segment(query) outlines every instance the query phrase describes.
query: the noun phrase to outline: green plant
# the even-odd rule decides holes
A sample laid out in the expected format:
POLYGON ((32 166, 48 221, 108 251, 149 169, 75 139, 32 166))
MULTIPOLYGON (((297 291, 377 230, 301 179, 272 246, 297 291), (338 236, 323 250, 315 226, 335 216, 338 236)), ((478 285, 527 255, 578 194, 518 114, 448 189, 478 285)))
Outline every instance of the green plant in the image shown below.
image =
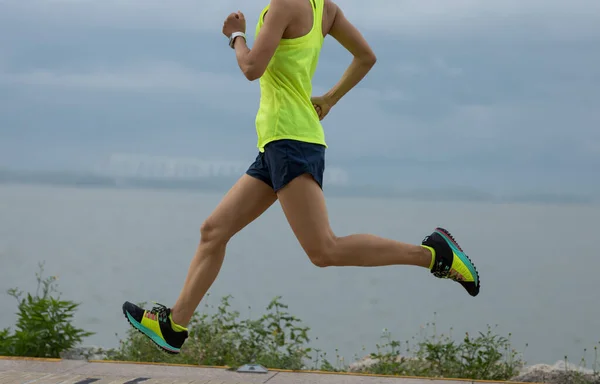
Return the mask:
POLYGON ((518 356, 515 350, 511 348, 510 337, 504 337, 494 334, 489 326, 486 333, 481 332, 474 338, 467 333, 460 343, 456 341, 448 335, 438 335, 435 331, 433 336, 427 337, 416 343, 416 347, 411 348, 410 343, 406 342, 405 356, 401 354, 402 342, 392 340, 390 333, 385 329, 382 338, 387 341, 382 345, 377 345, 377 352, 370 355, 374 363, 364 368, 365 372, 380 374, 479 379, 484 380, 507 380, 515 376, 523 365, 523 361, 518 356))
POLYGON ((288 307, 281 302, 281 297, 274 298, 266 308, 268 312, 259 318, 240 320, 240 312, 231 310, 230 306, 231 295, 221 298, 221 302, 213 315, 195 313, 188 326, 190 337, 184 345, 180 354, 175 356, 167 355, 160 351, 138 332, 130 328, 125 339, 120 341, 119 349, 109 352, 110 359, 158 362, 167 362, 216 366, 226 366, 234 368, 247 363, 255 363, 272 368, 293 369, 302 369, 311 350, 304 347, 309 340, 307 333, 310 328, 302 326, 300 320, 287 312, 288 307))
POLYGON ((72 321, 79 304, 72 301, 62 300, 57 290, 56 277, 43 278, 44 263, 39 263, 40 271, 36 273, 37 287, 35 295, 29 293, 25 294, 16 288, 10 289, 6 292, 17 300, 18 305, 16 329, 11 335, 10 328, 5 329, 0 332, 0 352, 4 355, 17 356, 58 358, 61 352, 70 349, 79 343, 85 338, 94 334, 72 326, 72 321))
POLYGON ((338 349, 336 349, 336 363, 335 367, 327 358, 327 353, 319 349, 309 349, 316 354, 312 359, 313 363, 311 369, 316 370, 328 372, 343 372, 347 371, 348 367, 344 365, 344 360, 343 356, 339 356, 338 349))
POLYGON ((0 331, 0 356, 8 356, 13 355, 12 348, 13 342, 13 338, 11 334, 10 333, 10 328, 6 328, 0 331))
MULTIPOLYGON (((309 328, 301 325, 301 321, 287 312, 288 307, 281 302, 281 297, 274 298, 267 307, 267 313, 257 319, 240 319, 240 313, 231 309, 231 296, 225 296, 212 315, 195 313, 188 327, 190 336, 179 355, 168 355, 160 351, 144 336, 129 327, 125 340, 120 340, 120 347, 110 352, 108 358, 118 360, 196 364, 214 366, 226 366, 234 368, 247 363, 258 363, 270 368, 276 368, 297 370, 306 368, 309 361, 313 363, 311 368, 327 371, 346 371, 350 368, 344 364, 343 358, 336 354, 335 365, 327 359, 327 355, 320 350, 307 348, 309 328)), ((362 372, 390 375, 428 376, 498 380, 507 380, 515 376, 523 364, 515 350, 511 348, 510 337, 503 337, 493 333, 491 327, 474 337, 467 334, 459 343, 447 335, 438 335, 433 322, 434 334, 419 341, 401 343, 392 339, 391 334, 385 329, 382 338, 386 341, 377 347, 377 352, 370 354, 373 364, 362 368, 362 372)))

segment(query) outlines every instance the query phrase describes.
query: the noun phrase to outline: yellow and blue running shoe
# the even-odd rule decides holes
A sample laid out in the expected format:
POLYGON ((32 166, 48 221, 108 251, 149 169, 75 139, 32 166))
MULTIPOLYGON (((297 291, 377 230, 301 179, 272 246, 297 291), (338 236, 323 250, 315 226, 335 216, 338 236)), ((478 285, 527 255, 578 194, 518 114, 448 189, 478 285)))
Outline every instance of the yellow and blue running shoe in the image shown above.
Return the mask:
POLYGON ((430 270, 433 275, 439 278, 448 278, 461 284, 471 296, 478 296, 480 288, 480 281, 478 273, 475 267, 468 256, 467 256, 451 234, 446 229, 438 227, 434 232, 423 240, 422 245, 431 250, 433 255, 430 270))
POLYGON ((130 324, 141 333, 146 336, 162 350, 170 354, 178 354, 188 335, 187 329, 178 325, 173 322, 170 309, 163 305, 156 303, 156 306, 149 311, 142 308, 129 302, 125 302, 122 307, 124 315, 130 324))

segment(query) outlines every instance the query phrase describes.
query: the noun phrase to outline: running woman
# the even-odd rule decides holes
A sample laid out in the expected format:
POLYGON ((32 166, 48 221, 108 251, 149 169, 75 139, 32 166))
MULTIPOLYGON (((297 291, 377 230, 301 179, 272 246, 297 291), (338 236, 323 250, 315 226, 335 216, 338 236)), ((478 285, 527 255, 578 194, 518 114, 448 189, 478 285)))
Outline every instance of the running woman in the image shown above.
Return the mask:
POLYGON ((340 7, 330 0, 271 0, 269 5, 261 12, 256 29, 255 42, 252 50, 247 46, 245 17, 241 12, 233 13, 226 18, 222 30, 235 54, 240 70, 249 81, 260 79, 260 103, 256 118, 258 156, 201 226, 199 244, 178 299, 171 308, 158 303, 149 311, 126 301, 122 308, 128 322, 166 352, 178 354, 188 335, 187 326, 202 299, 217 277, 225 256, 227 244, 232 237, 264 212, 278 199, 291 228, 311 262, 318 267, 411 265, 426 268, 437 278, 445 278, 458 282, 472 296, 477 296, 480 289, 479 276, 473 264, 447 230, 438 227, 417 246, 368 234, 357 234, 339 237, 331 229, 322 189, 326 144, 321 122, 341 99, 362 80, 375 64, 376 56, 357 28, 345 17, 340 7), (353 55, 353 60, 337 84, 323 96, 312 97, 312 80, 326 35, 332 36, 353 55))

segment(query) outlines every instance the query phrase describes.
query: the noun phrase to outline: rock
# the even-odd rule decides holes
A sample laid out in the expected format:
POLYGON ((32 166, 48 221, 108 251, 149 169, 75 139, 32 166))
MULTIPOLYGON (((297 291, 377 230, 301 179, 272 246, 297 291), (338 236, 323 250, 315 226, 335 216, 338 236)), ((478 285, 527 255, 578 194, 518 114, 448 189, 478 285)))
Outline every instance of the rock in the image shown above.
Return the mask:
POLYGON ((528 382, 556 384, 600 384, 600 375, 592 370, 586 369, 573 364, 562 361, 558 361, 554 365, 538 364, 524 368, 519 375, 511 379, 511 381, 528 382))
POLYGON ((349 365, 348 370, 351 372, 361 372, 370 367, 378 363, 379 359, 374 359, 369 356, 366 356, 361 359, 349 365))

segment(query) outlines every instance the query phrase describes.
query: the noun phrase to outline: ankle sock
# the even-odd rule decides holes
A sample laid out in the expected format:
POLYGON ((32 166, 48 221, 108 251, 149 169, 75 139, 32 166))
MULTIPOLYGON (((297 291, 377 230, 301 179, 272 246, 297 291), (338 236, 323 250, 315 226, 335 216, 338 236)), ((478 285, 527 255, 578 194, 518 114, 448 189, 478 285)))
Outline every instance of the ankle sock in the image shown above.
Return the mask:
POLYGON ((173 315, 169 314, 169 319, 172 327, 174 331, 179 332, 187 331, 187 328, 181 326, 177 324, 173 321, 172 316, 173 315))
POLYGON ((430 271, 433 267, 435 262, 436 254, 435 249, 429 246, 424 245, 420 245, 424 248, 430 250, 432 255, 431 262, 429 267, 430 271))

